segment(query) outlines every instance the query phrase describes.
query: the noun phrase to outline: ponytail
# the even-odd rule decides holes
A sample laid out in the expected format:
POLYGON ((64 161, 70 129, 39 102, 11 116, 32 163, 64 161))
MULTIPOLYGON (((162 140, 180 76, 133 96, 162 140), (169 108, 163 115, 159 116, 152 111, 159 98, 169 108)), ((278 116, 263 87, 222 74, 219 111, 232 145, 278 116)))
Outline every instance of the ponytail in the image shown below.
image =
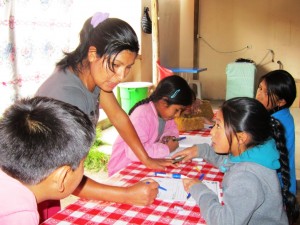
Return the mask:
POLYGON ((280 166, 279 172, 281 173, 282 181, 282 190, 283 202, 285 206, 289 222, 290 225, 294 224, 299 216, 299 205, 295 196, 289 191, 290 185, 290 171, 289 166, 288 151, 286 147, 286 143, 284 131, 284 128, 278 120, 273 117, 271 117, 270 122, 272 129, 272 136, 276 142, 276 146, 280 154, 280 159, 279 159, 281 167, 280 166))
POLYGON ((128 115, 131 115, 132 113, 135 109, 136 108, 141 105, 148 103, 151 101, 152 101, 151 95, 150 97, 149 97, 138 102, 130 109, 128 115))

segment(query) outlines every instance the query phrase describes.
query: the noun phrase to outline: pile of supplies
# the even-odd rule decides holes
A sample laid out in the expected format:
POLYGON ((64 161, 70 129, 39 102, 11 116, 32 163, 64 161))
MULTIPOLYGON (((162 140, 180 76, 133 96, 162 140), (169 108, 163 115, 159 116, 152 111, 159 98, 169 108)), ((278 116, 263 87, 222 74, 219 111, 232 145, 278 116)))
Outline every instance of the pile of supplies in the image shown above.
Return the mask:
POLYGON ((210 102, 208 100, 204 100, 196 99, 192 106, 187 108, 181 115, 180 117, 175 118, 175 122, 179 131, 186 131, 199 130, 204 128, 204 124, 208 123, 209 125, 214 115, 210 102))

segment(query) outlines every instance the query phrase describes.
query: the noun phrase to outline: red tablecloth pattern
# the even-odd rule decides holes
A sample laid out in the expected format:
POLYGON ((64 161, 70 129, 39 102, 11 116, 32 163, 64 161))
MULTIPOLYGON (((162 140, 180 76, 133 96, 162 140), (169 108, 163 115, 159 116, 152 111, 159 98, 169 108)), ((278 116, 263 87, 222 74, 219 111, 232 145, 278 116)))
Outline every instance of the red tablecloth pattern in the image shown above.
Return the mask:
MULTIPOLYGON (((181 224, 206 224, 204 219, 201 216, 199 207, 193 203, 189 202, 167 202, 159 200, 155 200, 150 206, 144 207, 108 202, 88 200, 80 199, 44 222, 43 225, 57 224, 61 225, 78 224, 146 224, 152 225, 181 224)), ((191 162, 186 164, 182 164, 177 168, 168 168, 166 172, 169 173, 179 173, 191 178, 198 178, 202 173, 206 174, 204 179, 222 182, 223 174, 218 169, 205 162, 191 162)), ((145 167, 145 166, 140 163, 132 163, 120 172, 116 177, 125 185, 129 185, 137 182, 144 178, 153 176, 154 171, 145 167)))
POLYGON ((203 128, 205 129, 190 131, 185 131, 187 132, 182 131, 181 130, 180 135, 199 135, 203 137, 209 137, 210 135, 210 133, 211 129, 207 128, 203 128))

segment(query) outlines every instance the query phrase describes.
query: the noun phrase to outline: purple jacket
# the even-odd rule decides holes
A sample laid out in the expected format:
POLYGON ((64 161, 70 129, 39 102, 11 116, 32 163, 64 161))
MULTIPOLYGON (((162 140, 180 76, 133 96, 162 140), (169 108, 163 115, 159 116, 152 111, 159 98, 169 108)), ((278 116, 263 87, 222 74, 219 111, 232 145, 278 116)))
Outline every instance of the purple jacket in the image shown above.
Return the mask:
MULTIPOLYGON (((170 154, 168 146, 158 141, 157 141, 159 125, 157 112, 153 103, 154 102, 149 102, 149 103, 138 106, 130 116, 130 118, 143 145, 148 154, 152 158, 164 158, 170 154)), ((131 149, 124 141, 119 135, 113 145, 112 152, 110 160, 108 164, 108 172, 110 176, 117 172, 121 169, 125 167, 132 162, 139 161, 139 160, 131 149)), ((179 132, 176 125, 174 120, 166 121, 165 127, 163 133, 160 137, 167 136, 172 136, 179 137, 179 132)))

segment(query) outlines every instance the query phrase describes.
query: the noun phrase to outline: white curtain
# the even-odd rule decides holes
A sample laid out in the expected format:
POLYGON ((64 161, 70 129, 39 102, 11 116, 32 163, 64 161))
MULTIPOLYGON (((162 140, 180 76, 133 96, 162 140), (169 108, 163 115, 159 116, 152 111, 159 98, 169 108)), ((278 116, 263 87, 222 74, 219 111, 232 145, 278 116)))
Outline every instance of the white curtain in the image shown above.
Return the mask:
POLYGON ((62 57, 62 50, 69 51, 71 26, 70 20, 73 0, 59 1, 45 1, 7 0, 0 3, 0 69, 0 114, 14 101, 22 97, 32 96, 43 81, 47 78, 54 68, 55 62, 62 57))
POLYGON ((62 51, 72 51, 78 42, 78 35, 85 20, 98 11, 109 12, 111 17, 118 17, 130 23, 139 35, 140 25, 140 11, 141 5, 140 0, 4 0, 0 2, 0 116, 4 110, 16 100, 24 97, 33 96, 37 89, 46 78, 51 74, 54 69, 55 63, 63 57, 62 51))

